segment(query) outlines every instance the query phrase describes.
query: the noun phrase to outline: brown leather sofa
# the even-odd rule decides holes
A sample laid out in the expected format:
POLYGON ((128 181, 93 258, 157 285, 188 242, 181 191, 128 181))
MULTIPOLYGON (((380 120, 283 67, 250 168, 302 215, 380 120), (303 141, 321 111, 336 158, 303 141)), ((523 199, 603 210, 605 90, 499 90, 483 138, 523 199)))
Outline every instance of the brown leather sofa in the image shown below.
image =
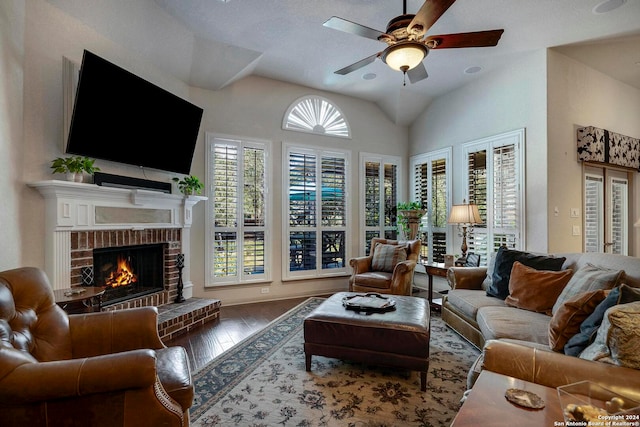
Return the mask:
MULTIPOLYGON (((469 372, 468 387, 472 386, 480 371, 485 369, 551 387, 555 387, 583 380, 592 380, 613 389, 631 390, 639 397, 640 371, 614 365, 586 360, 552 351, 549 346, 549 326, 552 316, 507 306, 502 299, 487 296, 483 283, 487 273, 487 267, 465 268, 453 267, 448 270, 448 281, 452 288, 443 300, 442 319, 451 327, 484 352, 469 372)), ((625 283, 630 286, 640 288, 640 258, 609 254, 587 253, 555 254, 566 258, 562 268, 570 268, 576 271, 582 266, 589 264, 624 270, 626 274, 625 283)))
POLYGON ((406 295, 411 295, 412 291, 413 279, 414 272, 416 268, 421 246, 421 240, 415 240, 404 242, 380 238, 373 238, 371 244, 371 248, 369 256, 354 258, 348 261, 353 270, 352 275, 349 280, 349 290, 353 292, 374 292, 383 294, 406 295), (395 245, 407 244, 407 259, 395 265, 393 272, 379 271, 372 270, 372 262, 377 246, 382 244, 395 245))
POLYGON ((189 424, 188 412, 193 400, 194 392, 188 360, 182 347, 167 347, 160 341, 157 331, 157 309, 152 307, 84 314, 68 315, 55 304, 52 290, 46 275, 37 268, 28 267, 0 272, 0 426, 150 426, 184 426, 189 424))

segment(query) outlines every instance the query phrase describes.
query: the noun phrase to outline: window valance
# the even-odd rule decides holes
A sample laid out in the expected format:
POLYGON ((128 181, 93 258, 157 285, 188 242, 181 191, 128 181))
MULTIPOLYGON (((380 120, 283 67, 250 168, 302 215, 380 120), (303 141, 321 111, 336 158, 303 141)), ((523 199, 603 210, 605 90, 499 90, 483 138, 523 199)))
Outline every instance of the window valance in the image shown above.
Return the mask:
POLYGON ((577 148, 579 161, 590 161, 620 166, 640 171, 640 139, 622 135, 614 132, 591 126, 579 128, 577 131, 577 148))

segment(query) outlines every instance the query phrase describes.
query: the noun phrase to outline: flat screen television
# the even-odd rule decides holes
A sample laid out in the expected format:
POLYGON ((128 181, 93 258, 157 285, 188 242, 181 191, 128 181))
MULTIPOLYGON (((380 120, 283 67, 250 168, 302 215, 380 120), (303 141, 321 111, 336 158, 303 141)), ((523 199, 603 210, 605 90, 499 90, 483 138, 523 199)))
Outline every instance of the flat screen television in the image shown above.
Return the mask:
POLYGON ((84 50, 67 144, 66 153, 183 174, 189 174, 203 112, 201 108, 86 50, 84 50))

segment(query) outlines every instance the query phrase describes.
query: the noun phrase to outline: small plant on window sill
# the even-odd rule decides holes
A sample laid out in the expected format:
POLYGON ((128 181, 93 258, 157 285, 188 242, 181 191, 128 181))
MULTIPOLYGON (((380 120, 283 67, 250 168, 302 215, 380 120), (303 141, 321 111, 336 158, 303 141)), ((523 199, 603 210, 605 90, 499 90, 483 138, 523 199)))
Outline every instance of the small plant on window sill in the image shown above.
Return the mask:
POLYGON ((185 195, 190 195, 201 194, 202 189, 204 185, 199 179, 198 177, 192 175, 190 176, 185 176, 182 180, 174 176, 173 181, 177 183, 177 186, 180 192, 185 195))

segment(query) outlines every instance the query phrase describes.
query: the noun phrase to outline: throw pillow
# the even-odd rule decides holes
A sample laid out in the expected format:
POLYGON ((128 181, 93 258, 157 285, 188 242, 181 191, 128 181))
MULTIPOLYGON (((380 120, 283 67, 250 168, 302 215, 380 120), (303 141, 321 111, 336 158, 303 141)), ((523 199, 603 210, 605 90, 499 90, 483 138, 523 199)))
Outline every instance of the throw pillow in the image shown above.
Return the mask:
POLYGON ((560 295, 553 307, 552 311, 553 315, 566 301, 579 294, 585 292, 600 289, 610 289, 619 285, 624 277, 624 270, 614 270, 589 264, 586 265, 577 270, 560 295))
POLYGON ((562 352, 565 345, 571 337, 580 332, 580 325, 595 309, 605 298, 610 291, 606 290, 596 290, 577 295, 564 303, 553 316, 549 325, 549 345, 551 349, 558 352, 562 352))
POLYGON ((626 304, 632 302, 640 301, 640 288, 634 288, 623 283, 620 287, 620 297, 617 304, 626 304))
POLYGON ((526 266, 519 261, 515 261, 510 275, 509 288, 509 294, 504 301, 507 305, 527 310, 541 313, 550 314, 552 308, 556 300, 571 278, 573 271, 569 269, 560 271, 552 271, 538 270, 526 266))
POLYGON ((580 324, 580 332, 570 338, 564 346, 564 354, 578 357, 577 356, 589 345, 590 345, 598 329, 602 322, 603 316, 607 309, 617 304, 620 294, 620 288, 616 287, 610 291, 606 298, 601 303, 597 305, 593 312, 580 324))
POLYGON ((388 272, 392 273, 395 267, 399 262, 406 261, 407 255, 406 245, 399 245, 379 244, 376 245, 372 259, 372 270, 388 272))
POLYGON ((640 323, 638 319, 640 315, 640 301, 626 304, 620 304, 610 308, 605 312, 604 319, 597 333, 596 340, 580 354, 580 358, 609 363, 634 369, 640 369, 640 323))
POLYGON ((562 257, 553 257, 545 255, 538 255, 511 249, 501 246, 498 251, 495 258, 495 264, 492 277, 492 282, 486 291, 487 295, 499 298, 505 300, 509 294, 509 280, 514 261, 518 261, 527 266, 539 270, 560 271, 566 258, 562 257))

